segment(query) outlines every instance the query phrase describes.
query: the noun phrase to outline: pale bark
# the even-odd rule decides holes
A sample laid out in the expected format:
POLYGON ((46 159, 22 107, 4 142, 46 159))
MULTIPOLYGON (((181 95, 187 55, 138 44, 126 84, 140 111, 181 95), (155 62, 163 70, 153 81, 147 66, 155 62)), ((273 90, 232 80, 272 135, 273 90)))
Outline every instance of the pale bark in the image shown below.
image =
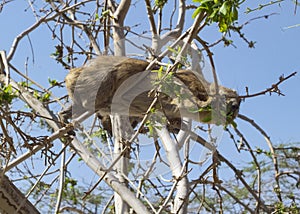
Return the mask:
MULTIPOLYGON (((105 168, 91 152, 80 142, 75 138, 72 142, 72 146, 90 168, 101 177, 103 176, 106 183, 116 192, 121 196, 124 201, 125 201, 132 207, 135 212, 143 214, 149 212, 145 205, 141 201, 136 198, 134 193, 133 193, 112 174, 112 172, 107 172, 105 168)), ((64 127, 60 129, 56 121, 52 120, 54 116, 43 106, 41 102, 20 86, 14 81, 10 79, 10 83, 13 87, 19 94, 19 97, 33 109, 41 116, 45 118, 50 118, 45 121, 55 130, 52 136, 48 137, 48 141, 50 142, 59 137, 61 137, 67 132, 70 127, 64 127)), ((11 162, 4 170, 6 171, 19 164, 44 147, 44 145, 34 146, 33 150, 26 153, 20 158, 11 162)), ((0 82, 5 83, 6 77, 3 73, 0 77, 0 82)))
MULTIPOLYGON (((114 17, 113 22, 113 30, 114 52, 114 56, 125 56, 126 54, 125 46, 124 25, 124 20, 126 16, 130 6, 132 0, 122 0, 119 5, 114 12, 113 17, 114 17)), ((114 113, 111 117, 112 125, 113 129, 114 145, 114 158, 118 157, 123 149, 126 143, 130 139, 129 135, 133 135, 132 131, 125 127, 131 127, 128 120, 117 113, 114 113)), ((114 168, 117 172, 117 176, 120 182, 126 184, 124 179, 122 175, 124 174, 127 175, 128 173, 127 169, 128 165, 129 159, 125 157, 126 153, 116 164, 114 168)), ((129 213, 129 208, 124 199, 117 191, 114 195, 115 207, 115 213, 120 214, 129 213)), ((110 1, 111 5, 114 4, 110 1)), ((130 151, 125 152, 129 153, 130 151)))
POLYGON ((118 195, 122 197, 122 201, 123 199, 136 213, 141 214, 146 214, 150 213, 146 207, 140 200, 136 198, 134 193, 129 190, 129 188, 119 181, 115 174, 111 172, 107 172, 98 159, 91 154, 82 144, 75 137, 72 143, 72 144, 78 153, 83 159, 88 166, 101 177, 103 176, 105 181, 118 195))
POLYGON ((159 30, 157 30, 157 27, 155 22, 154 15, 151 8, 151 3, 149 0, 145 0, 146 7, 152 35, 152 45, 153 53, 156 55, 160 54, 161 50, 162 47, 168 42, 172 39, 177 39, 182 33, 182 31, 184 27, 185 16, 186 10, 185 0, 179 0, 179 5, 177 23, 176 27, 162 35, 161 36, 159 30))
POLYGON ((172 209, 172 213, 176 213, 183 214, 187 213, 188 189, 188 180, 186 174, 185 166, 182 164, 179 153, 179 147, 177 143, 171 138, 169 133, 166 127, 161 124, 158 124, 156 131, 162 142, 170 167, 174 181, 176 185, 176 194, 174 198, 174 201, 172 209))
MULTIPOLYGON (((123 176, 128 174, 129 150, 128 148, 125 153, 122 155, 121 153, 126 146, 126 142, 128 142, 129 141, 123 138, 127 136, 126 135, 130 133, 130 130, 125 129, 127 124, 126 125, 125 119, 121 118, 123 117, 117 114, 115 114, 111 116, 111 117, 113 136, 114 134, 114 160, 120 156, 121 154, 122 156, 116 163, 114 167, 116 171, 116 176, 121 183, 125 185, 127 185, 127 183, 123 176)), ((115 192, 114 196, 115 206, 115 212, 120 214, 127 213, 129 212, 129 208, 127 204, 119 194, 118 192, 115 192)))

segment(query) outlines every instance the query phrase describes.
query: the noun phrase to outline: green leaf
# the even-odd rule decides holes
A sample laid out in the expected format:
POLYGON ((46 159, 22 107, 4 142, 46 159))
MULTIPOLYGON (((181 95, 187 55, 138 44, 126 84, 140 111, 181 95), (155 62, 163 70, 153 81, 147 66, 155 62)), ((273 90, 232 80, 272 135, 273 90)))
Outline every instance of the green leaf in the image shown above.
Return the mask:
POLYGON ((34 90, 33 95, 35 98, 39 99, 40 97, 40 95, 38 91, 36 90, 34 90))
POLYGON ((107 17, 110 13, 110 11, 108 10, 104 11, 103 10, 102 15, 103 17, 107 17))
POLYGON ((157 73, 158 77, 158 79, 161 79, 163 76, 163 72, 162 74, 163 70, 163 66, 161 66, 157 73))
POLYGON ((158 80, 160 80, 163 76, 163 66, 162 66, 157 70, 152 70, 152 72, 157 73, 158 80))
POLYGON ((227 1, 225 1, 222 5, 219 11, 220 11, 220 13, 226 16, 227 13, 230 8, 229 7, 227 1))
POLYGON ((197 15, 201 12, 202 8, 200 7, 199 7, 193 12, 192 17, 193 19, 197 17, 197 15))
POLYGON ((219 29, 221 33, 222 31, 222 33, 227 31, 228 27, 228 26, 224 19, 222 18, 219 23, 219 29))
POLYGON ((211 2, 212 3, 215 1, 213 0, 201 0, 199 1, 194 1, 196 2, 200 2, 198 3, 205 4, 211 2))
POLYGON ((164 6, 167 2, 167 0, 155 0, 155 5, 160 8, 163 8, 164 6))
POLYGON ((237 123, 235 121, 231 121, 231 125, 235 128, 237 128, 237 123))
POLYGON ((231 16, 233 21, 237 20, 238 18, 238 11, 236 7, 233 7, 232 13, 231 16))
POLYGON ((213 21, 217 21, 218 17, 218 14, 219 10, 218 9, 214 9, 212 13, 211 14, 210 16, 209 14, 209 18, 213 20, 213 21))
POLYGON ((31 82, 24 81, 20 81, 22 82, 17 83, 23 87, 29 87, 33 85, 31 82))
POLYGON ((45 93, 42 98, 41 100, 44 102, 49 101, 51 96, 51 94, 49 93, 45 93))
POLYGON ((228 31, 230 26, 234 25, 234 21, 238 20, 238 11, 239 5, 240 5, 245 1, 233 0, 194 0, 194 2, 200 3, 199 7, 197 7, 197 8, 192 15, 194 19, 199 13, 204 12, 205 12, 207 16, 206 21, 207 24, 213 23, 217 23, 219 27, 220 32, 226 32, 228 31))
POLYGON ((1 105, 3 101, 5 103, 11 104, 13 99, 16 97, 17 97, 11 85, 6 85, 8 86, 4 86, 0 88, 0 101, 1 105))
POLYGON ((49 78, 48 77, 48 81, 50 85, 50 86, 54 86, 59 85, 58 81, 54 79, 55 80, 53 80, 49 78))
POLYGON ((169 46, 166 48, 173 53, 178 54, 178 51, 177 51, 173 48, 169 46))

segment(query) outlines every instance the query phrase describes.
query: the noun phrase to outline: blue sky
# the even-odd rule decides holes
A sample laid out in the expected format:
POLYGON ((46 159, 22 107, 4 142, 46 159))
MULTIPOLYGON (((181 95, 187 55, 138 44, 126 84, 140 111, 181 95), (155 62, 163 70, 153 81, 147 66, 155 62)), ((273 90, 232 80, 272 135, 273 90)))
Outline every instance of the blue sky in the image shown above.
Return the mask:
MULTIPOLYGON (((221 44, 213 48, 215 62, 220 81, 225 86, 236 89, 241 94, 245 94, 246 85, 252 93, 261 91, 278 81, 279 76, 289 74, 295 71, 300 71, 300 27, 285 29, 289 27, 300 23, 300 10, 294 15, 294 5, 292 1, 285 1, 280 6, 276 5, 248 14, 241 13, 240 23, 242 23, 258 16, 276 13, 267 19, 255 20, 242 29, 248 39, 256 41, 255 49, 249 49, 246 43, 239 38, 233 35, 234 43, 237 47, 225 47, 221 44)), ((300 113, 299 109, 300 101, 300 73, 282 84, 280 88, 286 96, 269 95, 251 98, 241 104, 240 113, 248 116, 253 119, 264 128, 274 143, 288 143, 300 141, 300 132, 299 127, 300 113)), ((28 39, 23 39, 20 44, 12 63, 24 72, 26 58, 29 57, 28 69, 30 77, 46 86, 48 82, 48 77, 62 81, 68 71, 59 66, 50 56, 56 44, 49 36, 49 31, 45 25, 29 35, 32 42, 34 51, 34 63, 28 39)), ((27 1, 11 2, 5 6, 0 14, 0 49, 8 52, 14 38, 35 21, 31 11, 23 11, 28 7, 27 1)), ((239 121, 238 125, 251 140, 254 145, 261 146, 265 145, 262 136, 247 124, 239 121)), ((212 26, 203 32, 203 38, 210 42, 216 41, 220 35, 216 26, 212 26)), ((144 8, 137 6, 131 10, 126 23, 133 21, 147 24, 147 22, 138 19, 141 13, 136 13, 144 8)), ((231 154, 226 144, 222 142, 220 148, 226 153, 231 154)), ((247 6, 254 8, 259 1, 251 1, 251 5, 245 5, 243 11, 247 6)))
MULTIPOLYGON (((235 37, 234 43, 238 48, 231 47, 225 48, 221 45, 213 49, 219 77, 223 85, 234 88, 241 94, 245 94, 245 86, 249 88, 250 93, 258 92, 263 90, 275 83, 281 75, 287 75, 295 71, 299 71, 300 65, 299 61, 300 45, 300 27, 296 28, 284 29, 290 26, 300 23, 299 15, 294 15, 294 6, 291 1, 287 1, 278 6, 273 6, 248 15, 242 13, 241 23, 257 16, 277 13, 266 19, 262 19, 256 20, 245 26, 243 31, 248 39, 256 42, 254 49, 249 49, 246 43, 240 39, 235 37)), ((283 83, 280 88, 286 96, 269 95, 251 98, 242 103, 240 113, 244 114, 252 118, 265 129, 275 142, 281 143, 288 142, 299 141, 300 135, 299 125, 300 113, 299 109, 300 95, 300 79, 299 74, 283 83)), ((208 32, 206 37, 210 38, 215 36, 208 32)))

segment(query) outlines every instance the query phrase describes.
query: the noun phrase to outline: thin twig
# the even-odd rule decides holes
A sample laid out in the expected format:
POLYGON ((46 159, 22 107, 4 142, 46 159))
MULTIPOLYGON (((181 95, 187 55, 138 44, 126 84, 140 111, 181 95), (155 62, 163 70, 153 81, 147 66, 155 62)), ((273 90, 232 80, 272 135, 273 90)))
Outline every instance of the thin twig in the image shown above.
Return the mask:
POLYGON ((78 7, 78 6, 87 3, 85 2, 93 1, 91 0, 87 0, 75 4, 69 7, 64 8, 61 10, 56 12, 54 15, 50 16, 53 12, 54 11, 51 11, 48 13, 38 21, 34 24, 18 35, 14 40, 12 45, 11 46, 10 51, 7 57, 7 60, 10 61, 13 57, 17 48, 18 45, 22 38, 26 36, 42 24, 54 19, 58 16, 71 9, 78 7))
POLYGON ((228 188, 223 187, 220 183, 217 183, 206 180, 206 181, 203 182, 206 183, 217 186, 220 190, 225 192, 239 204, 243 206, 245 210, 248 210, 251 214, 255 214, 256 212, 254 210, 250 209, 249 205, 247 204, 246 204, 236 196, 233 193, 232 195, 232 191, 227 189, 228 188))
POLYGON ((267 212, 269 212, 269 210, 263 202, 258 196, 255 192, 249 185, 247 181, 243 178, 242 171, 238 170, 231 162, 219 153, 217 153, 219 160, 227 164, 234 172, 237 178, 242 182, 244 186, 248 191, 255 199, 258 203, 259 202, 262 207, 263 210, 267 212))
POLYGON ((290 78, 296 75, 297 73, 298 72, 294 72, 292 73, 286 77, 283 76, 283 75, 279 77, 279 81, 277 83, 273 84, 272 85, 272 86, 260 92, 259 92, 252 94, 242 95, 238 97, 241 99, 242 99, 264 95, 269 92, 270 94, 273 93, 278 93, 276 94, 280 95, 284 96, 285 95, 280 92, 282 91, 280 91, 278 86, 285 81, 290 78))
POLYGON ((104 207, 101 213, 102 214, 108 213, 107 210, 109 208, 110 204, 113 200, 114 199, 114 195, 112 195, 104 207))
MULTIPOLYGON (((270 150, 272 158, 275 171, 275 180, 278 187, 279 188, 280 188, 280 184, 278 176, 279 172, 279 167, 277 157, 272 143, 270 138, 264 130, 252 119, 251 119, 244 115, 240 114, 238 114, 238 118, 239 118, 249 123, 261 133, 264 137, 270 150)), ((282 201, 282 198, 280 192, 277 193, 279 194, 277 194, 280 201, 282 201)))
POLYGON ((18 74, 38 87, 39 88, 43 90, 44 92, 48 93, 52 97, 54 101, 57 101, 60 105, 61 106, 64 108, 65 108, 65 105, 61 102, 59 98, 54 95, 53 94, 52 92, 45 88, 37 82, 30 78, 26 75, 25 75, 21 72, 15 67, 10 63, 9 62, 9 67, 11 68, 18 74))
POLYGON ((208 44, 204 41, 198 36, 197 35, 196 39, 204 48, 207 53, 207 55, 209 59, 212 70, 213 78, 214 79, 215 91, 216 97, 218 97, 219 93, 219 87, 217 75, 215 65, 213 58, 213 53, 212 53, 207 45, 208 44))
POLYGON ((148 206, 150 206, 151 210, 154 212, 156 212, 156 210, 153 206, 152 204, 143 192, 140 191, 138 187, 136 187, 136 186, 131 180, 130 178, 129 180, 129 177, 123 173, 122 174, 122 175, 127 181, 136 191, 139 195, 141 195, 143 199, 144 199, 148 206))
POLYGON ((66 172, 65 165, 65 160, 66 156, 65 145, 62 144, 61 162, 60 171, 60 176, 59 183, 58 194, 56 198, 55 213, 56 214, 60 213, 59 212, 62 200, 65 187, 65 170, 66 172))
POLYGON ((41 181, 44 176, 46 175, 49 170, 54 164, 57 159, 64 153, 66 148, 67 148, 68 144, 65 145, 64 144, 62 149, 57 155, 54 159, 53 162, 53 164, 50 164, 43 172, 39 177, 35 183, 30 189, 25 196, 25 200, 24 198, 23 203, 19 203, 21 204, 19 205, 17 210, 15 211, 18 212, 18 211, 22 206, 22 204, 26 202, 26 199, 28 199, 30 195, 41 181))
MULTIPOLYGON (((245 144, 251 155, 256 168, 257 174, 257 181, 258 179, 257 185, 257 189, 258 197, 261 199, 261 184, 262 186, 261 177, 261 171, 260 164, 259 164, 257 159, 250 145, 243 134, 238 130, 240 129, 234 128, 235 132, 243 139, 244 146, 245 144)), ((260 203, 261 200, 259 200, 258 202, 257 200, 257 211, 259 211, 260 203)))

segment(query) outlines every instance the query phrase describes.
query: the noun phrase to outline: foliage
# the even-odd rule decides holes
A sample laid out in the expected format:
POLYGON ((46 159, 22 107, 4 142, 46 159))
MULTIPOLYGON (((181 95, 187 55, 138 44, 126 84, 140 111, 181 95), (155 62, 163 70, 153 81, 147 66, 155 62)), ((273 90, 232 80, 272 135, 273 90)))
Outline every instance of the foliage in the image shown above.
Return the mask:
POLYGON ((167 2, 167 0, 155 0, 155 5, 159 8, 163 8, 164 6, 167 2))
POLYGON ((200 4, 200 6, 194 11, 193 16, 194 19, 198 14, 203 13, 205 13, 207 17, 206 19, 207 23, 211 24, 212 23, 217 23, 219 27, 220 32, 227 32, 232 25, 238 20, 238 16, 239 16, 238 12, 239 6, 245 1, 235 0, 195 0, 193 1, 200 4))
MULTIPOLYGON (((114 193, 122 190, 112 186, 119 182, 139 201, 148 209, 160 213, 171 213, 176 200, 180 182, 187 180, 187 194, 182 198, 187 206, 187 212, 194 213, 208 212, 213 213, 299 213, 300 196, 299 191, 299 143, 273 145, 267 133, 253 120, 239 115, 239 120, 224 111, 217 112, 213 105, 209 105, 196 109, 189 109, 191 113, 200 112, 208 112, 212 113, 201 122, 211 122, 213 114, 221 114, 226 120, 224 139, 224 147, 233 148, 227 156, 223 156, 213 129, 222 122, 213 125, 192 122, 190 131, 192 135, 182 143, 179 138, 178 130, 172 130, 165 116, 159 113, 162 107, 158 101, 149 111, 149 116, 143 125, 139 119, 134 127, 135 140, 131 142, 121 137, 121 158, 128 158, 127 173, 114 168, 120 163, 118 158, 120 153, 114 153, 114 138, 109 134, 98 117, 90 118, 82 124, 66 124, 58 119, 58 112, 70 104, 63 81, 67 69, 84 65, 88 60, 98 54, 116 54, 112 46, 118 31, 124 31, 124 39, 142 52, 147 57, 159 59, 152 72, 156 78, 153 82, 154 89, 148 95, 157 94, 176 97, 182 102, 190 98, 190 94, 184 93, 181 86, 176 83, 175 75, 177 70, 191 68, 192 60, 184 45, 169 45, 161 52, 169 54, 162 56, 151 49, 156 45, 154 40, 151 48, 146 45, 140 45, 130 40, 130 35, 138 35, 138 39, 146 37, 144 32, 153 31, 157 27, 159 36, 162 42, 170 35, 192 40, 200 52, 204 50, 214 73, 216 67, 213 60, 211 48, 219 43, 206 42, 201 30, 217 23, 222 36, 218 39, 228 46, 233 44, 234 38, 224 38, 234 31, 253 48, 255 42, 248 42, 241 30, 244 25, 238 26, 238 21, 241 13, 240 6, 247 1, 229 0, 195 0, 193 5, 182 5, 186 1, 180 1, 173 7, 173 2, 165 0, 154 0, 154 9, 139 14, 149 19, 150 27, 140 24, 141 20, 135 19, 135 4, 144 4, 144 1, 128 5, 133 11, 131 19, 126 19, 126 26, 122 26, 122 15, 126 16, 126 11, 120 15, 116 9, 120 4, 95 1, 48 1, 41 2, 33 0, 26 5, 26 13, 32 11, 35 21, 32 26, 20 33, 13 44, 6 60, 12 71, 11 81, 15 81, 15 76, 21 75, 26 79, 18 84, 22 90, 2 84, 0 92, 1 106, 13 106, 13 108, 1 108, 0 117, 0 162, 4 170, 16 184, 43 213, 72 212, 67 210, 73 207, 79 213, 96 213, 100 211, 113 213, 115 208, 114 193), (23 43, 18 42, 24 38, 37 38, 33 32, 51 39, 51 48, 46 51, 58 69, 61 73, 50 78, 43 72, 37 83, 32 80, 37 78, 34 72, 18 71, 16 52, 22 53, 23 43), (166 124, 172 143, 164 147, 156 132, 165 128, 158 123, 166 124), (169 153, 181 160, 180 176, 172 167, 172 160, 165 157, 172 145, 175 149, 169 153), (253 127, 266 141, 266 145, 249 134, 253 127), (74 147, 74 138, 88 150, 84 151, 74 147), (178 14, 187 18, 182 25, 179 17, 176 23, 173 19, 178 14), (194 9, 193 19, 181 11, 194 9), (248 123, 248 127, 238 125, 240 119, 248 123), (139 126, 144 127, 141 133, 136 132, 139 126), (116 179, 109 181, 107 175, 116 179), (166 22, 169 14, 170 24, 166 22), (161 13, 156 14, 157 7, 161 13), (65 131, 71 127, 72 131, 65 131)), ((256 9, 247 9, 246 14, 282 2, 277 1, 259 5, 256 9)), ((260 93, 266 94, 267 92, 281 94, 277 84, 273 84, 271 88, 260 93)), ((35 46, 41 42, 33 40, 32 52, 42 53, 35 46)), ((0 11, 9 4, 18 4, 14 1, 5 1, 0 6, 0 11)), ((27 56, 22 56, 22 62, 28 61, 27 56)), ((1 54, 1 68, 5 61, 1 54)), ((25 65, 29 71, 33 66, 25 65)), ((280 81, 285 80, 282 76, 280 81)))
POLYGON ((17 97, 16 93, 14 92, 12 86, 10 85, 6 85, 8 86, 2 86, 0 89, 0 104, 2 105, 7 104, 11 104, 13 100, 13 99, 17 97))

